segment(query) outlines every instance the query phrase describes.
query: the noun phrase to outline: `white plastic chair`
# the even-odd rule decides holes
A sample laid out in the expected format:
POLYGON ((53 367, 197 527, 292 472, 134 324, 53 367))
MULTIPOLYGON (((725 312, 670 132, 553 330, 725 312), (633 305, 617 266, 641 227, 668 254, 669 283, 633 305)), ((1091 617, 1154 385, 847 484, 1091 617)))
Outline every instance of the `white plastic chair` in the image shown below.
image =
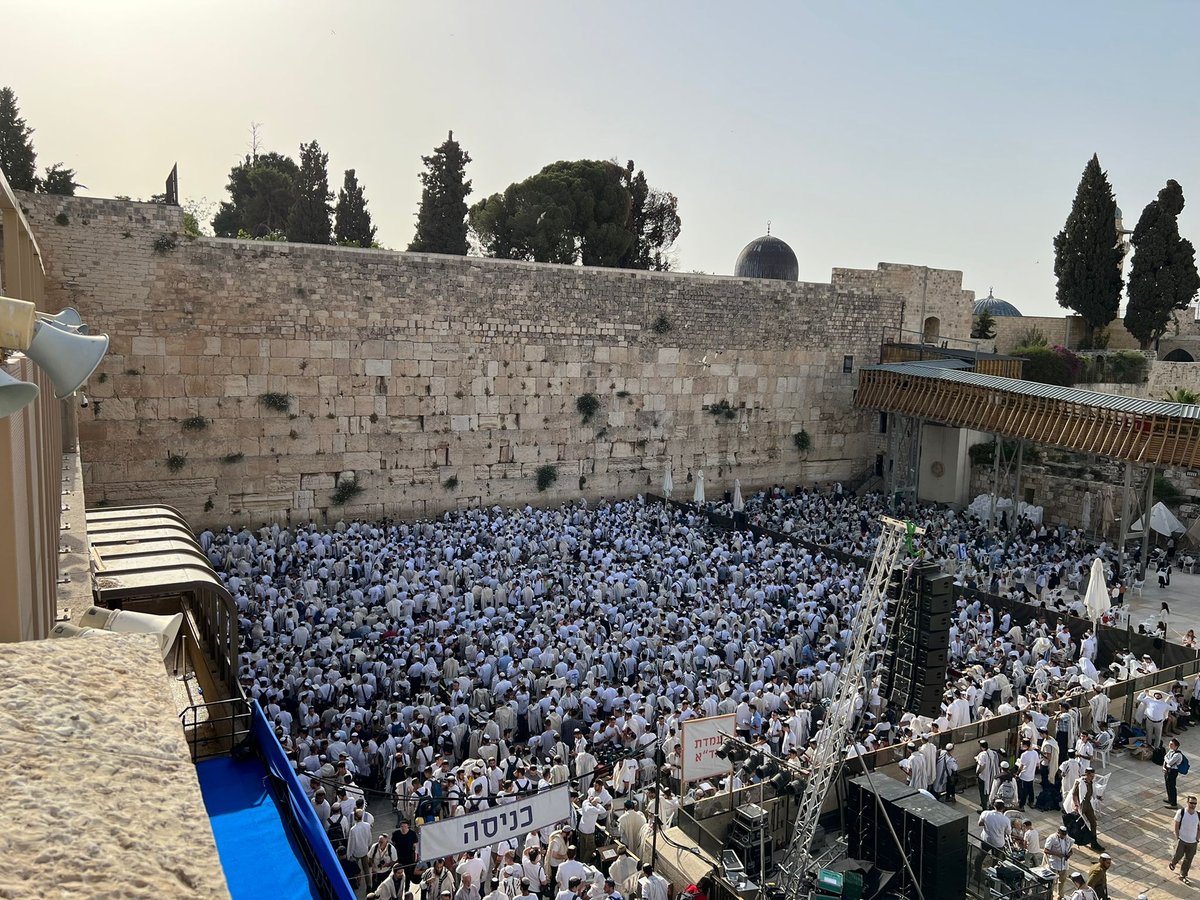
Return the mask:
POLYGON ((1145 579, 1134 580, 1133 587, 1139 597, 1143 596, 1143 588, 1145 583, 1145 579))

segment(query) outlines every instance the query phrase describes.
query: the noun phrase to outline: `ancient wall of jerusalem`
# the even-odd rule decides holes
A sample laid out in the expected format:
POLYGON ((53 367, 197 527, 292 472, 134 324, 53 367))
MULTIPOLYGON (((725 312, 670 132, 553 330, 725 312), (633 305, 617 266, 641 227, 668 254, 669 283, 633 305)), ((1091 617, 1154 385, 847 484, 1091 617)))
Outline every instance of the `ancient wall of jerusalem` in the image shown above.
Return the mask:
POLYGON ((913 308, 943 311, 942 335, 969 328, 971 294, 961 290, 961 273, 885 264, 875 271, 835 270, 831 285, 528 264, 484 259, 184 237, 178 208, 120 201, 22 195, 45 255, 52 306, 76 305, 94 327, 112 335, 111 351, 87 388, 92 404, 81 416, 80 435, 90 500, 112 504, 151 501, 175 504, 195 524, 365 515, 423 516, 461 505, 622 495, 659 488, 667 461, 673 465, 676 495, 692 496, 694 474, 703 469, 710 498, 733 486, 851 477, 872 465, 879 447, 877 415, 852 408, 858 366, 877 362, 881 329, 913 308), (340 507, 331 500, 338 479, 354 476, 363 491, 340 507), (557 480, 539 494, 536 472, 549 465, 557 480), (811 450, 798 453, 792 435, 803 429, 811 436, 811 450), (578 404, 593 395, 600 404, 587 422, 578 404), (271 409, 263 397, 283 394, 287 408, 271 409))

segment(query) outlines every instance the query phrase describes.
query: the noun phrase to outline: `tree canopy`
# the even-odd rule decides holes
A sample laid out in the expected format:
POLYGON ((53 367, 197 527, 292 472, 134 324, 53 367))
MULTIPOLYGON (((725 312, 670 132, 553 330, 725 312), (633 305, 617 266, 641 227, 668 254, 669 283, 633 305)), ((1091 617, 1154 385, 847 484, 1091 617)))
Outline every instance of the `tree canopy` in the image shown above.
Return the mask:
POLYGON ((263 154, 247 155, 243 161, 231 169, 227 189, 230 194, 230 200, 222 202, 212 224, 215 234, 220 237, 236 237, 242 231, 255 238, 286 230, 290 212, 296 201, 296 183, 300 169, 291 158, 272 152, 263 154))
POLYGON ((5 87, 0 90, 0 166, 12 187, 18 190, 33 191, 37 188, 36 155, 31 138, 34 130, 27 126, 25 119, 21 117, 16 96, 11 88, 5 87))
POLYGON ((1184 198, 1181 186, 1175 180, 1169 180, 1155 199, 1145 207, 1132 236, 1134 251, 1128 286, 1128 303, 1124 320, 1126 328, 1140 343, 1143 350, 1147 349, 1167 331, 1175 310, 1187 308, 1200 288, 1200 276, 1197 272, 1193 245, 1179 235, 1178 218, 1184 207, 1184 198))
POLYGON ((1060 306, 1075 311, 1084 319, 1089 331, 1089 344, 1093 333, 1113 321, 1117 316, 1123 282, 1120 267, 1124 250, 1116 228, 1116 203, 1110 183, 1101 168, 1097 156, 1093 155, 1086 165, 1069 215, 1063 228, 1054 239, 1055 261, 1054 270, 1057 281, 1057 299, 1060 306))
POLYGON ((286 231, 289 242, 320 244, 330 244, 332 237, 332 193, 329 189, 327 172, 328 154, 322 152, 317 140, 300 145, 300 167, 295 182, 295 197, 288 216, 286 231))
POLYGON ((368 210, 363 188, 359 183, 354 169, 347 169, 344 174, 343 186, 339 192, 335 213, 334 235, 337 244, 347 246, 357 246, 367 248, 374 246, 376 229, 372 224, 371 216, 368 210))
POLYGON ((666 271, 671 267, 670 252, 681 231, 681 220, 677 212, 678 201, 674 194, 650 188, 643 171, 635 169, 635 163, 629 160, 623 173, 622 183, 630 194, 631 206, 628 226, 634 237, 619 265, 626 268, 666 271))
POLYGON ((465 178, 465 167, 472 159, 454 138, 452 130, 445 141, 435 149, 433 155, 421 157, 426 170, 419 175, 423 186, 421 202, 417 215, 416 233, 407 250, 413 252, 424 252, 457 255, 466 255, 468 251, 466 198, 472 191, 472 183, 465 178))
POLYGON ((995 324, 995 319, 989 310, 984 309, 975 317, 971 333, 971 338, 976 339, 990 339, 996 337, 995 324))
POLYGON ((632 161, 624 168, 609 161, 581 160, 553 162, 536 174, 472 206, 469 216, 470 226, 486 255, 531 261, 613 267, 668 268, 668 250, 680 231, 675 196, 649 188, 643 172, 635 171, 632 161))
POLYGON ((79 185, 75 182, 76 170, 66 167, 61 163, 57 163, 46 168, 44 178, 40 180, 38 188, 42 193, 56 195, 73 196, 79 185))

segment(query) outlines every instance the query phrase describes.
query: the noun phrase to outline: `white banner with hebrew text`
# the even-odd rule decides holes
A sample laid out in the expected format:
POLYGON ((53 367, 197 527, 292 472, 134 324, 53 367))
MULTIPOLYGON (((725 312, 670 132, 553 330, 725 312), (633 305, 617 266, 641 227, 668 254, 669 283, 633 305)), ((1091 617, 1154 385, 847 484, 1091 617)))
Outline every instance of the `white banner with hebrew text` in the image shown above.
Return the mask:
POLYGON ((725 736, 734 734, 735 718, 733 714, 689 719, 683 723, 680 753, 681 779, 683 783, 725 776, 732 771, 731 763, 716 756, 716 751, 724 744, 725 736))
POLYGON ((418 830, 419 846, 419 861, 424 862, 473 850, 507 839, 517 839, 532 831, 570 819, 569 785, 564 783, 549 790, 494 807, 421 825, 418 830))

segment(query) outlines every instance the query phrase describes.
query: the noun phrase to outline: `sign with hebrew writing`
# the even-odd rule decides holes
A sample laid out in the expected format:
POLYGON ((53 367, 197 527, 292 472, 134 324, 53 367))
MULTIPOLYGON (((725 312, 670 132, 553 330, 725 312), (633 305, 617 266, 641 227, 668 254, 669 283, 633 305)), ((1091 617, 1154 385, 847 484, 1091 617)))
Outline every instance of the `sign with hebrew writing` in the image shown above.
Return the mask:
POLYGON ((729 774, 733 770, 730 762, 717 757, 716 752, 724 744, 725 736, 734 734, 736 716, 732 714, 689 719, 683 723, 680 753, 681 779, 684 783, 721 777, 729 774))
POLYGON ((494 844, 506 839, 517 839, 532 831, 569 819, 571 811, 568 784, 562 784, 540 793, 523 797, 514 802, 421 825, 418 830, 419 846, 419 861, 425 862, 494 844))

